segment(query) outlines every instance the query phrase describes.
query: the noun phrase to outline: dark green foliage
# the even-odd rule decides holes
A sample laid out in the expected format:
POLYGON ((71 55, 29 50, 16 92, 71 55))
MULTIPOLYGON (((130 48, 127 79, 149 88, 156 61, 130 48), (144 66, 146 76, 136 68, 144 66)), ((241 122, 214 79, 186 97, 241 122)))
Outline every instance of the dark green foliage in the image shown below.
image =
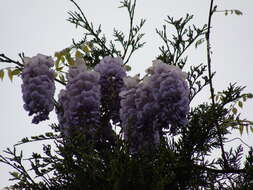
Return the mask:
MULTIPOLYGON (((134 155, 129 154, 127 146, 123 141, 119 139, 115 146, 107 146, 100 150, 92 143, 88 144, 83 142, 82 138, 70 139, 65 140, 59 139, 54 140, 57 148, 54 152, 49 145, 44 145, 43 150, 44 154, 33 153, 32 157, 27 159, 34 174, 32 174, 23 167, 24 160, 22 153, 17 153, 15 147, 12 152, 9 148, 6 152, 11 158, 1 156, 1 161, 15 167, 16 171, 11 173, 13 179, 19 181, 12 187, 15 189, 70 190, 93 189, 114 190, 123 189, 155 189, 159 190, 168 189, 182 190, 187 189, 230 189, 222 186, 229 181, 234 184, 238 180, 238 189, 245 189, 252 179, 253 166, 252 163, 253 159, 251 151, 249 154, 244 169, 240 169, 241 163, 242 149, 240 146, 234 151, 231 149, 227 154, 227 159, 231 168, 225 170, 222 158, 208 162, 204 157, 207 151, 199 145, 201 140, 193 141, 195 137, 191 137, 187 131, 182 137, 178 143, 162 143, 158 149, 151 152, 144 152, 134 155), (218 183, 224 183, 223 185, 218 183)), ((206 143, 205 147, 215 147, 215 145, 206 143)))
MULTIPOLYGON (((208 66, 201 64, 197 66, 192 66, 190 67, 190 71, 188 73, 188 78, 187 78, 190 90, 190 100, 192 100, 203 88, 209 84, 209 80, 207 74, 206 75, 207 67, 208 66)), ((213 78, 214 74, 214 72, 212 76, 213 78)))

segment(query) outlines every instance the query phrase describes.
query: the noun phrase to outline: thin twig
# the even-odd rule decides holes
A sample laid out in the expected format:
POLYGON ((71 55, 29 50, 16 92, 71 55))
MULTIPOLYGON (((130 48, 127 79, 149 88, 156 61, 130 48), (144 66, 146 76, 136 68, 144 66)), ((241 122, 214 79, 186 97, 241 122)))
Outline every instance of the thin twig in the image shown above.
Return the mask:
MULTIPOLYGON (((212 108, 214 112, 215 110, 215 104, 214 91, 212 79, 211 61, 211 52, 210 37, 210 33, 212 17, 214 12, 214 0, 211 0, 209 12, 208 21, 208 26, 206 35, 207 45, 207 57, 208 71, 209 83, 211 96, 212 102, 212 108)), ((221 130, 220 129, 217 121, 215 121, 216 126, 218 135, 218 137, 221 149, 222 159, 223 157, 225 167, 228 168, 228 164, 225 153, 223 142, 221 134, 221 130)))
POLYGON ((21 67, 24 67, 24 65, 18 61, 12 60, 14 59, 11 59, 4 54, 0 54, 0 62, 9 63, 13 63, 21 67))
MULTIPOLYGON (((24 66, 24 65, 18 61, 16 61, 8 57, 4 54, 0 54, 0 62, 7 63, 13 63, 21 67, 22 69, 24 66)), ((59 83, 65 86, 67 84, 63 82, 58 79, 55 78, 54 80, 59 83)))
POLYGON ((135 0, 133 4, 133 12, 130 11, 132 10, 131 7, 128 9, 130 21, 129 29, 129 33, 128 38, 127 45, 124 51, 124 53, 122 57, 122 59, 124 59, 128 50, 129 46, 130 46, 132 37, 132 34, 133 30, 132 32, 133 24, 134 12, 136 4, 136 0, 135 0))

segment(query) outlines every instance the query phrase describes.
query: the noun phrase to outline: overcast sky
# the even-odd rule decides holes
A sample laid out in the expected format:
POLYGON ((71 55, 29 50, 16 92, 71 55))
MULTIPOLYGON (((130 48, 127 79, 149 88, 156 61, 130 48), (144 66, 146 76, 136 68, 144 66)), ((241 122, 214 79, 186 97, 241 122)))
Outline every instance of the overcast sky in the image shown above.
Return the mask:
MULTIPOLYGON (((71 44, 73 38, 78 40, 82 34, 82 29, 77 29, 65 20, 68 18, 67 11, 76 9, 68 0, 0 0, 0 53, 4 53, 14 59, 18 59, 18 53, 23 52, 28 56, 33 56, 39 53, 49 55, 53 55, 55 51, 59 51, 71 44)), ((226 88, 230 82, 238 82, 238 84, 247 86, 246 91, 253 92, 253 79, 252 75, 253 65, 252 60, 253 28, 252 24, 253 14, 253 0, 215 0, 218 5, 218 10, 229 9, 238 9, 243 12, 243 16, 225 16, 221 13, 217 14, 213 17, 213 26, 211 35, 212 51, 212 68, 218 72, 215 78, 215 90, 218 91, 226 88)), ((151 65, 151 61, 158 55, 158 47, 161 43, 155 32, 156 27, 161 28, 166 15, 177 17, 185 16, 186 12, 194 15, 193 24, 200 26, 206 23, 210 0, 137 0, 136 19, 146 18, 147 22, 143 30, 147 35, 143 38, 147 43, 145 47, 135 54, 130 62, 133 69, 132 73, 143 72, 147 67, 151 65)), ((31 125, 31 119, 23 109, 23 103, 20 86, 22 81, 17 77, 11 84, 6 76, 4 81, 0 83, 0 120, 1 124, 0 143, 0 152, 8 146, 10 147, 23 137, 42 133, 50 129, 47 126, 50 122, 44 122, 37 126, 31 125)), ((108 0, 104 1, 98 0, 76 0, 84 11, 88 19, 96 25, 102 24, 102 30, 110 40, 114 27, 120 29, 127 31, 128 23, 127 14, 126 10, 118 9, 120 0, 108 0)), ((192 48, 189 52, 189 65, 193 64, 206 63, 206 58, 205 45, 197 49, 192 48)), ((10 183, 7 181, 9 168, 0 164, 0 189, 10 183)), ((253 100, 245 105, 243 112, 243 116, 253 120, 252 112, 253 100)), ((209 95, 207 91, 197 98, 197 102, 206 101, 209 95)), ((253 145, 253 135, 244 135, 243 138, 248 144, 253 145)), ((26 146, 25 149, 28 153, 34 151, 36 146, 26 146)), ((0 65, 0 68, 14 65, 0 65)), ((236 132, 233 136, 240 136, 236 132)), ((55 116, 51 114, 54 121, 55 116)))

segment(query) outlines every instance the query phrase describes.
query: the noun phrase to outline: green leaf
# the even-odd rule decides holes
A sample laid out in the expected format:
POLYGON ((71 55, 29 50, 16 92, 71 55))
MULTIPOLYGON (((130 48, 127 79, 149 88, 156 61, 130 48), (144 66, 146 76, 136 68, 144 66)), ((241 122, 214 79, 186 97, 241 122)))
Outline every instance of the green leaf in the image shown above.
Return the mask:
POLYGON ((26 137, 22 139, 21 142, 24 143, 29 142, 29 139, 26 137))
POLYGON ((243 13, 239 10, 235 9, 234 12, 236 15, 243 15, 243 13))
POLYGON ((47 132, 46 134, 45 132, 45 136, 49 137, 53 137, 55 135, 51 132, 47 132))
POLYGON ((127 71, 131 71, 131 67, 129 65, 125 65, 124 67, 126 70, 127 71))
POLYGON ((242 135, 244 126, 242 125, 240 125, 239 128, 240 135, 242 135))
POLYGON ((239 100, 238 105, 241 109, 243 107, 243 103, 240 101, 239 100))
POLYGON ((3 80, 4 76, 4 70, 0 70, 0 79, 3 80))
POLYGON ((20 176, 18 172, 10 172, 10 173, 14 178, 15 179, 20 179, 20 176))
POLYGON ((202 38, 198 40, 195 44, 195 48, 196 48, 200 45, 205 41, 204 38, 202 38))
POLYGON ((234 107, 232 110, 233 114, 236 114, 237 113, 237 109, 234 107))
POLYGON ((252 93, 248 93, 250 94, 247 94, 247 98, 253 98, 253 94, 252 93))

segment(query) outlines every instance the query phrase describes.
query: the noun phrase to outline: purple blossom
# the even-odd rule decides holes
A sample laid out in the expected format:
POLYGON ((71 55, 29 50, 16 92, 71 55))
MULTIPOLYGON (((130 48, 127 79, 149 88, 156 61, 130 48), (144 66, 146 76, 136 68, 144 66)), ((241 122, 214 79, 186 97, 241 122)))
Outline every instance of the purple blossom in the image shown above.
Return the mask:
POLYGON ((147 149, 151 148, 150 145, 150 141, 157 145, 157 139, 153 139, 157 136, 155 135, 158 131, 153 127, 152 122, 154 110, 153 103, 154 101, 152 96, 150 96, 151 94, 150 88, 142 83, 138 84, 139 78, 131 78, 129 77, 124 79, 125 84, 126 86, 124 90, 120 94, 121 98, 121 103, 120 116, 122 121, 122 125, 124 140, 128 141, 130 148, 130 152, 135 153, 142 149, 147 149))
POLYGON ((186 75, 178 67, 170 66, 160 62, 155 62, 153 66, 148 71, 151 75, 148 76, 142 81, 133 85, 133 79, 129 79, 125 80, 126 88, 125 90, 121 92, 121 104, 120 115, 122 122, 124 137, 130 144, 131 149, 134 152, 144 148, 150 148, 159 144, 163 129, 170 129, 170 133, 175 133, 179 128, 187 123, 186 117, 189 110, 189 89, 185 80, 186 75))
POLYGON ((35 114, 34 119, 33 117, 32 123, 38 124, 39 122, 48 119, 49 112, 53 110, 54 106, 54 102, 53 98, 55 90, 54 77, 54 72, 49 68, 53 66, 53 62, 52 58, 44 55, 39 54, 31 58, 25 58, 25 66, 21 75, 23 82, 21 86, 23 95, 24 105, 24 109, 29 112, 29 116, 35 114))
POLYGON ((123 82, 123 78, 126 77, 126 72, 123 66, 123 61, 121 58, 117 57, 118 58, 113 58, 109 56, 107 56, 101 60, 99 64, 95 66, 95 71, 99 72, 101 76, 100 79, 101 90, 102 98, 101 100, 102 104, 102 111, 107 121, 111 119, 112 119, 113 123, 115 124, 119 122, 120 122, 119 112, 120 106, 120 99, 119 94, 124 84, 123 82))
POLYGON ((87 70, 87 66, 85 60, 81 58, 76 58, 75 63, 74 65, 71 65, 67 74, 67 79, 70 80, 75 77, 79 74, 87 70))
POLYGON ((77 73, 77 75, 69 78, 69 80, 66 86, 66 89, 61 91, 59 95, 59 103, 62 109, 57 111, 59 121, 61 130, 67 136, 71 136, 77 133, 89 134, 92 135, 95 131, 100 122, 100 113, 99 109, 100 103, 100 89, 99 80, 100 76, 98 72, 84 70, 80 67, 81 71, 77 72, 76 68, 70 68, 70 74, 72 71, 77 73))
POLYGON ((155 125, 161 128, 166 129, 170 129, 170 133, 175 133, 179 128, 179 127, 187 124, 187 119, 186 117, 189 111, 189 89, 185 80, 187 76, 185 72, 184 74, 178 67, 168 65, 164 63, 159 62, 154 64, 154 73, 150 77, 150 85, 152 88, 152 94, 154 98, 156 103, 157 103, 158 111, 155 118, 155 125))
POLYGON ((120 117, 122 121, 122 126, 124 138, 125 140, 129 140, 129 137, 132 136, 128 134, 132 132, 134 133, 136 131, 132 129, 132 128, 137 120, 137 111, 135 101, 136 90, 137 90, 138 79, 128 77, 123 79, 126 85, 124 90, 119 94, 121 98, 121 102, 120 103, 121 107, 120 112, 120 117))

